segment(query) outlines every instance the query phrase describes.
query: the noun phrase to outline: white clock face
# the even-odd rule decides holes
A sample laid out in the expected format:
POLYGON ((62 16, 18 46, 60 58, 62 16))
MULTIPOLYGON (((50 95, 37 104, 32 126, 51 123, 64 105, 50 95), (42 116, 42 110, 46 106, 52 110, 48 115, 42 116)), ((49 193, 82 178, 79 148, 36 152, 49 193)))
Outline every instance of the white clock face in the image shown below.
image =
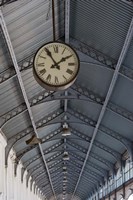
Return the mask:
POLYGON ((50 43, 49 43, 40 48, 37 52, 34 59, 34 73, 37 77, 42 83, 52 87, 59 87, 64 86, 74 81, 76 77, 79 70, 79 60, 77 55, 75 51, 69 46, 63 43, 57 42, 52 42, 50 43))

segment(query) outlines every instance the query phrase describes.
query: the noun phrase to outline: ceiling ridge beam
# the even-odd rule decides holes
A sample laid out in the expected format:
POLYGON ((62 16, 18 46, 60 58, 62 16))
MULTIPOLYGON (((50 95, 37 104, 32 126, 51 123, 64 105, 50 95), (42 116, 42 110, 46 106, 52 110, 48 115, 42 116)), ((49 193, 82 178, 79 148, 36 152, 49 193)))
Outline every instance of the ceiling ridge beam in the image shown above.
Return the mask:
MULTIPOLYGON (((71 86, 72 90, 76 91, 77 93, 81 95, 81 97, 79 95, 79 99, 80 99, 80 97, 82 101, 82 96, 86 96, 84 97, 88 98, 88 100, 90 99, 96 103, 102 105, 103 105, 104 101, 104 97, 102 97, 98 94, 97 94, 86 88, 82 87, 78 84, 79 85, 75 84, 71 86)), ((121 116, 122 117, 126 118, 128 120, 133 122, 133 113, 128 110, 127 110, 124 108, 115 104, 110 101, 109 102, 107 106, 107 108, 108 110, 113 112, 121 116)))
MULTIPOLYGON (((100 156, 97 154, 91 152, 90 158, 91 157, 92 157, 100 162, 101 162, 105 165, 111 170, 113 170, 113 163, 100 156)), ((86 149, 82 147, 78 144, 74 143, 69 140, 68 142, 67 140, 67 143, 77 149, 81 149, 80 148, 84 150, 85 153, 87 153, 87 149, 86 149)))
MULTIPOLYGON (((47 164, 48 163, 52 161, 55 161, 55 159, 64 154, 62 153, 58 154, 60 153, 55 153, 54 155, 49 157, 49 158, 46 159, 47 164)), ((29 173, 33 168, 33 165, 32 167, 28 169, 29 173)), ((25 169, 26 171, 26 166, 25 169)), ((38 165, 38 164, 37 163, 37 165, 38 165)), ((34 167, 35 167, 35 166, 34 165, 34 167)))
MULTIPOLYGON (((70 42, 71 46, 77 50, 78 50, 83 53, 92 58, 95 60, 96 60, 103 64, 103 67, 105 67, 110 70, 114 71, 115 67, 116 67, 116 63, 117 61, 106 55, 91 47, 85 44, 80 41, 76 40, 78 39, 70 38, 70 42)), ((133 69, 129 68, 126 67, 122 65, 122 66, 119 72, 118 73, 122 76, 123 76, 128 79, 128 80, 133 81, 133 69)))
MULTIPOLYGON (((36 161, 36 160, 40 158, 41 157, 37 158, 34 159, 34 156, 33 158, 22 164, 26 167, 24 168, 26 168, 31 164, 36 161)), ((56 153, 45 160, 47 160, 47 162, 52 161, 50 160, 58 157, 63 154, 61 153, 63 152, 60 152, 56 153)))
MULTIPOLYGON (((121 158, 121 154, 117 152, 111 148, 110 148, 107 146, 95 140, 94 143, 95 146, 105 151, 113 156, 116 160, 117 162, 119 159, 119 164, 122 164, 120 162, 121 158)), ((83 138, 81 139, 87 142, 90 143, 91 139, 92 138, 88 136, 75 129, 71 128, 73 129, 71 129, 73 134, 81 138, 83 138)))
MULTIPOLYGON (((39 138, 39 137, 36 126, 32 112, 32 110, 31 110, 27 95, 25 90, 24 85, 19 68, 16 58, 13 47, 11 41, 6 25, 5 21, 4 20, 3 14, 2 13, 0 9, 0 22, 5 39, 9 50, 12 61, 17 75, 18 79, 22 94, 23 94, 23 97, 25 101, 28 111, 31 122, 35 133, 38 138, 39 138)), ((41 144, 39 144, 39 148, 44 162, 44 166, 46 167, 46 171, 47 171, 50 183, 55 200, 57 200, 54 190, 51 179, 49 171, 45 158, 45 156, 44 156, 41 144)))
MULTIPOLYGON (((21 158, 26 154, 24 153, 27 153, 33 149, 39 146, 37 145, 33 145, 31 146, 26 149, 25 148, 25 152, 24 150, 21 154, 17 155, 16 159, 15 159, 17 163, 19 162, 21 158)), ((59 142, 55 144, 44 150, 43 151, 44 155, 49 153, 56 149, 64 143, 61 141, 59 141, 59 142)))
POLYGON ((108 91, 103 105, 97 121, 96 127, 95 127, 92 135, 93 135, 87 152, 86 157, 83 164, 80 175, 79 176, 78 180, 71 198, 72 200, 75 194, 80 181, 86 164, 89 156, 95 139, 98 131, 98 129, 100 125, 102 120, 105 113, 106 108, 112 93, 118 77, 120 68, 127 52, 128 48, 132 38, 133 34, 133 18, 132 18, 127 34, 125 40, 119 57, 116 66, 108 91))
MULTIPOLYGON (((100 172, 99 176, 100 174, 104 177, 106 177, 108 173, 107 171, 105 174, 105 170, 102 168, 91 162, 87 165, 90 166, 100 172)), ((74 157, 78 157, 76 158, 79 159, 81 159, 81 157, 84 162, 84 158, 78 155, 78 156, 76 155, 78 154, 73 154, 74 157)), ((68 153, 71 155, 71 152, 68 153)))
MULTIPOLYGON (((132 142, 128 139, 125 137, 124 137, 118 133, 102 125, 100 125, 98 129, 101 132, 105 133, 106 135, 110 135, 109 136, 114 138, 118 141, 125 147, 129 154, 132 161, 133 153, 132 146, 132 142)), ((81 113, 81 112, 70 109, 68 110, 68 114, 69 112, 71 119, 73 115, 75 117, 74 121, 75 119, 75 123, 77 118, 79 120, 78 124, 79 123, 83 122, 82 123, 87 125, 88 126, 96 127, 96 121, 95 121, 87 116, 86 116, 82 114, 81 113)))
MULTIPOLYGON (((33 132, 35 136, 35 134, 34 129, 30 126, 28 127, 15 135, 12 137, 8 139, 7 144, 5 150, 5 163, 7 166, 7 161, 9 153, 11 149, 17 142, 22 140, 23 141, 27 136, 32 134, 33 136, 33 132)), ((54 119, 58 118, 57 112, 53 112, 52 114, 45 117, 37 122, 36 123, 38 126, 39 129, 40 125, 43 126, 47 126, 48 123, 54 119), (48 119, 51 118, 51 120, 48 119)), ((59 129, 52 132, 53 134, 54 132, 53 137, 58 134, 61 130, 62 129, 59 129)), ((44 136, 42 143, 43 142, 47 141, 47 138, 46 140, 44 136)), ((50 138, 52 138, 51 135, 50 138)))

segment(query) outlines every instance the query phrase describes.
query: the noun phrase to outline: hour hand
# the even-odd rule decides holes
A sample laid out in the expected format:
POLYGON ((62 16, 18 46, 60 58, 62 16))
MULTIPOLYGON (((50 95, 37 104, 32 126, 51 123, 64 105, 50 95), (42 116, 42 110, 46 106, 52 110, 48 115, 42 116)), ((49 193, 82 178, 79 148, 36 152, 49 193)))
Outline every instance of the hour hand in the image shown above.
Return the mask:
POLYGON ((68 59, 73 55, 69 55, 69 56, 64 57, 58 62, 51 66, 51 68, 55 68, 55 67, 59 69, 60 69, 59 63, 60 65, 61 62, 65 62, 67 58, 68 59))

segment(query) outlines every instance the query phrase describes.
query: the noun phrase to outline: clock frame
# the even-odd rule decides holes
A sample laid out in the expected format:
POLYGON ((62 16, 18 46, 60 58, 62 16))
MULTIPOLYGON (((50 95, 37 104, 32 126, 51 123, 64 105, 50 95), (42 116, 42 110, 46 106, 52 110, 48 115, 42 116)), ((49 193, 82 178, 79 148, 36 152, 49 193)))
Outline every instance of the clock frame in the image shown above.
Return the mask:
MULTIPOLYGON (((40 47, 37 51, 34 57, 33 62, 33 74, 35 78, 35 79, 41 86, 47 90, 54 91, 64 90, 71 86, 75 81, 77 77, 79 71, 80 65, 79 58, 75 50, 69 45, 65 43, 59 42, 55 41, 57 42, 49 42, 40 47), (64 63, 63 68, 67 63, 64 62, 68 59, 69 61, 69 57, 72 57, 74 60, 75 58, 74 69, 74 73, 70 75, 70 76, 69 80, 68 80, 62 84, 57 84, 56 80, 55 78, 55 83, 49 83, 44 79, 43 79, 39 73, 39 71, 37 67, 37 60, 41 53, 38 52, 45 51, 46 57, 47 60, 47 56, 51 60, 53 64, 46 70, 48 71, 52 70, 50 68, 56 68, 56 71, 57 77, 60 69, 56 67, 61 67, 61 68, 63 67, 58 64, 63 63, 64 63), (56 53, 58 60, 57 59, 56 61, 55 56, 54 57, 55 60, 52 60, 53 58, 54 53, 49 50, 49 48, 53 47, 54 49, 54 46, 58 46, 59 44, 59 47, 63 47, 72 53, 72 55, 71 56, 69 55, 65 57, 57 52, 56 53), (50 57, 51 55, 49 55, 50 53, 52 54, 52 58, 50 57)), ((44 67, 44 69, 42 65, 42 70, 40 70, 40 71, 44 70, 44 74, 47 66, 45 66, 44 67)), ((70 67, 71 67, 70 65, 66 72, 69 70, 70 70, 69 73, 71 72, 70 67)), ((44 66, 45 64, 45 62, 44 61, 44 66)), ((45 58, 44 60, 45 61, 45 58)))

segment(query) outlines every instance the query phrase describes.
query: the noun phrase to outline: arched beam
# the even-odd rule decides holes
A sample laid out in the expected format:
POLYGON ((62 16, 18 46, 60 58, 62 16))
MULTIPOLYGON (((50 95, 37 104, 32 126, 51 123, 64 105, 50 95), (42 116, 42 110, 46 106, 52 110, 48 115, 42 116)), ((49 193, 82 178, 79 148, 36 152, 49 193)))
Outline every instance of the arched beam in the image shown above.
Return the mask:
POLYGON ((36 178, 41 175, 45 174, 45 170, 41 170, 43 171, 40 171, 35 174, 34 175, 31 180, 31 181, 32 186, 34 181, 35 183, 36 178))
MULTIPOLYGON (((31 107, 35 106, 41 103, 44 103, 56 100, 66 100, 64 99, 72 100, 76 99, 77 100, 90 101, 88 102, 93 103, 102 104, 102 99, 97 95, 96 97, 91 91, 91 95, 89 92, 89 97, 86 95, 82 95, 84 94, 79 93, 72 89, 68 89, 68 96, 64 95, 64 92, 54 92, 46 91, 46 90, 40 93, 33 97, 29 100, 31 107), (93 98, 92 99, 90 98, 94 96, 95 98, 93 98)), ((2 116, 3 121, 1 125, 1 129, 10 121, 14 118, 26 111, 27 111, 26 105, 24 103, 20 105, 4 115, 3 114, 3 118, 2 116)))
MULTIPOLYGON (((60 152, 53 154, 53 155, 46 159, 47 164, 49 162, 50 162, 55 159, 62 155, 62 152, 60 152)), ((24 163, 23 164, 25 167, 26 169, 28 167, 40 158, 41 157, 34 159, 33 160, 34 157, 31 158, 31 159, 24 163)))
MULTIPOLYGON (((12 137, 8 140, 7 145, 5 149, 5 165, 7 165, 7 161, 9 153, 11 149, 18 141, 21 142, 19 141, 23 142, 24 138, 28 136, 30 134, 34 135, 33 134, 33 133, 35 134, 32 127, 31 126, 18 133, 14 136, 12 137)), ((54 112, 40 120, 38 121, 40 122, 36 122, 37 126, 37 128, 40 128, 40 123, 42 127, 42 125, 46 126, 50 123, 48 122, 53 122, 53 120, 54 120, 56 124, 56 121, 59 121, 63 116, 63 111, 60 109, 58 109, 58 110, 54 112)))
MULTIPOLYGON (((113 163, 111 163, 111 162, 107 160, 102 157, 100 157, 100 156, 96 154, 91 152, 91 155, 90 156, 94 158, 100 162, 101 162, 105 165, 110 169, 112 170, 113 168, 113 163)), ((67 140, 67 143, 77 149, 83 152, 84 153, 88 152, 86 151, 88 150, 80 146, 75 143, 74 143, 69 140, 67 140)))
MULTIPOLYGON (((96 122, 95 122, 92 120, 88 118, 88 119, 84 117, 83 118, 82 120, 76 116, 73 115, 69 112, 64 112, 62 113, 61 111, 60 117, 55 119, 56 118, 52 119, 48 119, 50 120, 48 122, 43 119, 42 121, 42 119, 38 121, 37 126, 37 128, 40 128, 46 126, 44 125, 48 125, 58 123, 66 122, 70 124, 71 123, 77 123, 84 124, 94 127, 96 122), (67 118, 66 119, 63 117, 67 116, 67 118)), ((32 149, 34 147, 29 147, 28 149, 23 152, 22 153, 17 159, 20 160, 24 154, 32 149)))
MULTIPOLYGON (((53 145, 52 145, 48 148, 43 151, 45 155, 46 154, 47 154, 51 152, 58 151, 57 147, 58 149, 63 143, 61 140, 60 141, 56 143, 53 145)), ((20 153, 22 154, 17 154, 17 161, 19 162, 22 157, 27 153, 35 148, 37 148, 37 145, 33 145, 33 146, 27 148, 22 152, 20 153)))
MULTIPOLYGON (((83 115, 80 115, 82 114, 75 111, 69 110, 69 112, 65 114, 68 116, 68 121, 67 119, 68 123, 74 122, 72 123, 82 123, 90 126, 94 126, 96 122, 95 122, 87 117, 83 115), (78 117, 78 121, 77 119, 78 117)), ((109 135, 114 137, 123 144, 125 144, 123 145, 127 148, 128 152, 130 152, 128 151, 132 152, 132 148, 131 144, 132 144, 129 140, 121 136, 120 134, 114 133, 115 132, 103 126, 100 126, 99 129, 103 131, 103 129, 105 133, 105 130, 108 135, 109 133, 109 135)), ((42 127, 42 124, 41 125, 42 127)), ((130 154, 131 156, 131 153, 130 154)))
MULTIPOLYGON (((117 61, 102 53, 92 48, 85 44, 80 41, 77 40, 73 38, 71 38, 70 41, 71 46, 77 50, 78 50, 83 53, 96 60, 103 64, 103 67, 111 69, 113 72, 116 66, 117 61)), ((121 70, 120 68, 119 74, 127 78, 132 81, 133 81, 133 75, 132 77, 133 71, 131 68, 128 68, 122 65, 121 70)))
MULTIPOLYGON (((92 179, 93 181, 93 179, 97 181, 95 182, 103 182, 103 180, 104 176, 101 176, 97 173, 91 170, 86 170, 88 171, 84 171, 86 172, 84 173, 89 175, 89 179, 92 179)), ((74 175, 75 173, 77 175, 77 179, 78 178, 80 171, 78 172, 75 171, 75 169, 73 174, 73 172, 73 171, 69 171, 68 169, 69 174, 68 172, 68 175, 73 175, 69 178, 74 179, 71 177, 75 176, 74 177, 76 176, 74 175)), ((84 180, 86 179, 85 177, 84 180)))
MULTIPOLYGON (((107 177, 108 172, 106 170, 99 166, 91 162, 89 162, 89 165, 87 165, 97 170, 99 174, 100 174, 105 177, 107 177)), ((79 160, 79 159, 83 161, 82 162, 85 160, 83 159, 85 158, 81 157, 81 154, 80 156, 76 154, 77 153, 73 153, 69 152, 70 156, 72 153, 72 156, 79 160)))
MULTIPOLYGON (((58 153, 57 153, 52 156, 47 158, 46 160, 47 164, 52 161, 53 161, 59 157, 60 155, 64 155, 62 154, 64 153, 60 152, 58 153)), ((34 171, 33 170, 33 166, 27 170, 30 172, 34 171)), ((34 167, 38 166, 38 164, 34 166, 34 167)))
MULTIPOLYGON (((63 115, 65 115, 65 113, 64 112, 63 114, 61 110, 59 110, 49 115, 42 119, 37 122, 37 127, 43 127, 52 124, 56 123, 60 123, 64 121, 63 119, 62 121, 63 115)), ((24 136, 25 137, 33 131, 33 128, 29 127, 28 128, 17 134, 13 137, 9 139, 6 148, 5 159, 5 163, 7 166, 7 160, 9 153, 11 149, 15 144, 18 141, 23 141, 24 136)), ((131 148, 132 146, 130 141, 126 141, 128 140, 124 138, 123 139, 119 141, 122 142, 125 146, 128 151, 129 151, 130 156, 133 156, 130 154, 133 154, 131 148)), ((88 118, 86 118, 86 122, 88 122, 90 126, 93 126, 97 123, 92 120, 88 118)), ((123 110, 121 110, 121 114, 122 113, 126 113, 122 115, 129 116, 130 119, 132 117, 131 113, 123 112, 123 110)), ((99 129, 100 131, 100 128, 105 130, 105 128, 108 133, 109 131, 109 129, 103 126, 100 126, 99 129)), ((68 123, 70 123, 74 122, 74 120, 72 116, 71 119, 67 120, 68 123)), ((76 90, 80 91, 80 93, 85 93, 82 89, 77 87, 76 90)), ((81 117, 81 114, 75 112, 75 115, 79 116, 80 115, 81 117)), ((81 119, 79 123, 83 123, 81 119)), ((75 122, 76 123, 78 123, 76 119, 75 122)), ((96 98, 99 102, 98 98, 97 97, 96 98)), ((116 110, 120 110, 120 109, 114 109, 116 110)), ((70 114, 68 113, 66 114, 68 115, 70 114)), ((113 106, 111 106, 113 108, 114 110, 113 106)), ((69 112, 71 112, 70 109, 69 112)), ((110 130, 110 131, 114 132, 111 130, 110 130)), ((94 95, 89 95, 92 96, 94 95)), ((116 135, 118 135, 117 133, 116 135)), ((122 139, 122 136, 121 137, 122 139)))
MULTIPOLYGON (((95 140, 94 142, 94 146, 96 146, 101 149, 107 152, 112 155, 115 159, 116 161, 120 160, 119 161, 121 160, 121 155, 119 153, 105 145, 95 140)), ((71 129, 72 134, 73 134, 88 142, 92 141, 91 140, 91 137, 87 136, 87 133, 86 135, 75 129, 70 127, 71 129)))
MULTIPOLYGON (((133 151, 132 142, 128 139, 125 137, 124 137, 118 133, 102 125, 100 125, 98 131, 100 131, 106 133, 108 135, 109 135, 114 138, 124 146, 128 152, 131 159, 132 161, 133 159, 133 151)), ((84 122, 86 122, 86 124, 90 126, 91 125, 93 126, 94 125, 95 127, 96 123, 95 121, 80 113, 74 110, 70 109, 68 109, 68 113, 71 115, 73 115, 77 118, 84 122)))
MULTIPOLYGON (((26 186, 28 187, 29 178, 33 176, 34 176, 34 174, 36 171, 37 170, 42 167, 44 166, 42 164, 38 164, 40 165, 37 165, 27 174, 26 179, 26 186)), ((62 159, 59 160, 54 162, 52 165, 48 166, 49 170, 56 166, 58 166, 61 162, 62 164, 62 159)))
MULTIPOLYGON (((40 176, 43 176, 41 175, 46 174, 44 170, 41 171, 36 173, 36 175, 33 175, 32 180, 31 178, 31 183, 32 185, 34 181, 35 183, 39 178, 40 180, 40 176)), ((60 173, 60 171, 56 172, 56 173, 53 177, 51 174, 51 179, 56 176, 58 176, 56 175, 60 173)), ((60 169, 62 169, 61 167, 60 169)), ((58 170, 59 170, 59 169, 58 168, 58 170)))
MULTIPOLYGON (((38 156, 39 155, 35 156, 31 159, 27 161, 29 162, 24 163, 23 162, 24 167, 22 167, 21 172, 21 180, 23 183, 23 176, 25 171, 29 165, 36 161, 40 158, 41 158, 41 154, 39 158, 38 156), (27 165, 25 164, 27 163, 27 165)), ((57 152, 59 153, 56 153, 52 156, 46 159, 47 164, 48 163, 58 157, 63 153, 61 152, 57 152)), ((29 169, 30 171, 30 168, 29 169)))
MULTIPOLYGON (((50 152, 54 152, 55 148, 57 150, 63 143, 63 141, 59 141, 59 142, 54 145, 53 145, 47 149, 43 151, 44 155, 50 153, 50 152)), ((21 158, 21 156, 18 160, 18 157, 15 161, 16 165, 15 163, 15 170, 14 168, 15 171, 16 172, 18 164, 21 158)), ((30 148, 29 151, 31 150, 30 148)), ((26 153, 27 153, 27 152, 26 151, 26 153)), ((16 174, 17 173, 15 173, 15 174, 16 174)))

